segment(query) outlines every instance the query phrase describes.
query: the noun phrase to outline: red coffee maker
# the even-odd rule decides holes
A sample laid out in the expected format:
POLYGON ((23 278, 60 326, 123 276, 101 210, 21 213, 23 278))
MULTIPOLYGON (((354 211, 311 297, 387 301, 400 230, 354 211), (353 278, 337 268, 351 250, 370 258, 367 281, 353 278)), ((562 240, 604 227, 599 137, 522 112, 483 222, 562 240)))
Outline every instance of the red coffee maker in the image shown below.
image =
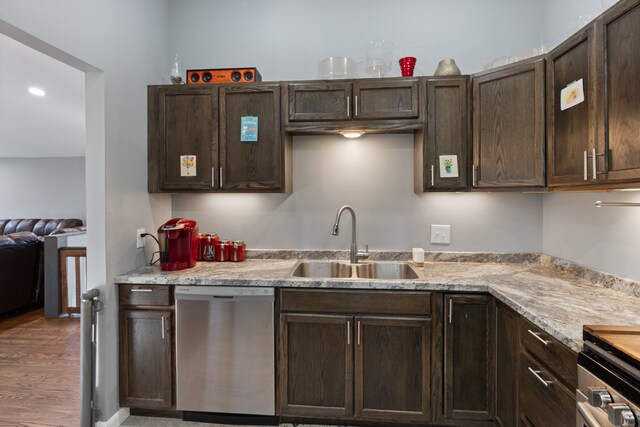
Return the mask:
POLYGON ((196 221, 184 218, 174 218, 162 225, 158 230, 158 237, 160 249, 160 257, 161 269, 164 271, 174 271, 194 267, 197 260, 199 245, 198 237, 199 231, 196 221))

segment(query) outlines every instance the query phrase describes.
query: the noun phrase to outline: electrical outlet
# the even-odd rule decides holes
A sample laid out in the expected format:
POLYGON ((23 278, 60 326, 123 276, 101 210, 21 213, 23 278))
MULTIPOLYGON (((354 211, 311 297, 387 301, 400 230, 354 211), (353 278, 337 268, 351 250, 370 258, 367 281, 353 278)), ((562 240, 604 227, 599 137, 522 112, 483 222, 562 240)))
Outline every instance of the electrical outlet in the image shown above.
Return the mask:
POLYGON ((431 244, 450 245, 450 241, 451 225, 437 225, 431 224, 431 244))
POLYGON ((142 234, 146 233, 144 228, 141 229, 137 229, 136 234, 136 248, 143 248, 144 246, 144 237, 142 237, 142 234))

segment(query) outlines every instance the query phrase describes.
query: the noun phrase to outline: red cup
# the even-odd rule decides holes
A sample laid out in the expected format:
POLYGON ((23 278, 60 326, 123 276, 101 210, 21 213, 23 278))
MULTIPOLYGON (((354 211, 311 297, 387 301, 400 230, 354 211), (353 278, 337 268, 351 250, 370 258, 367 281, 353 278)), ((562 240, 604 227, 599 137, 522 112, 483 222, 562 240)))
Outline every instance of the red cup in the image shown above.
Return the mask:
POLYGON ((408 77, 413 76, 414 69, 416 61, 416 57, 404 57, 399 60, 399 63, 401 71, 403 77, 408 77))

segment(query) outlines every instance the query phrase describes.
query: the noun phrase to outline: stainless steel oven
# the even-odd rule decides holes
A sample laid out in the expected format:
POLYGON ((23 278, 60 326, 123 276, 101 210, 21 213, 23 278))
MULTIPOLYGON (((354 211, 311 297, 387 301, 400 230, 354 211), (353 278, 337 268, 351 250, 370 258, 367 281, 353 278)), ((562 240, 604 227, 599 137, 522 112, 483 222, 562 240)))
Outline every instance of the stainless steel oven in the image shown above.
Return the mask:
POLYGON ((583 335, 584 347, 578 358, 578 388, 576 395, 577 427, 610 427, 615 426, 640 427, 640 360, 638 350, 640 350, 640 327, 585 326, 583 335))

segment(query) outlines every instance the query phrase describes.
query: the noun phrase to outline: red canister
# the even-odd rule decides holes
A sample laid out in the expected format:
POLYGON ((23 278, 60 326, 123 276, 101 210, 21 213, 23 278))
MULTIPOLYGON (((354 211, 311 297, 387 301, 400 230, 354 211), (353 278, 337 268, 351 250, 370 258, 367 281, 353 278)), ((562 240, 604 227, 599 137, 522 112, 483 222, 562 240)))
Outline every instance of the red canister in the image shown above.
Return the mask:
POLYGON ((219 240, 215 245, 215 260, 218 261, 228 261, 229 259, 229 248, 228 244, 232 242, 223 240, 219 240))
POLYGON ((200 233, 198 236, 198 248, 197 261, 201 261, 204 259, 203 256, 204 248, 206 240, 207 234, 205 233, 200 233))
POLYGON ((236 262, 244 261, 246 258, 246 244, 242 241, 234 241, 232 247, 231 246, 230 260, 236 262))
POLYGON ((227 257, 225 260, 226 261, 232 261, 231 256, 233 249, 233 241, 226 241, 225 246, 226 253, 227 257))
POLYGON ((207 235, 203 248, 203 261, 216 261, 216 255, 215 251, 216 249, 216 245, 220 239, 215 233, 207 235))

